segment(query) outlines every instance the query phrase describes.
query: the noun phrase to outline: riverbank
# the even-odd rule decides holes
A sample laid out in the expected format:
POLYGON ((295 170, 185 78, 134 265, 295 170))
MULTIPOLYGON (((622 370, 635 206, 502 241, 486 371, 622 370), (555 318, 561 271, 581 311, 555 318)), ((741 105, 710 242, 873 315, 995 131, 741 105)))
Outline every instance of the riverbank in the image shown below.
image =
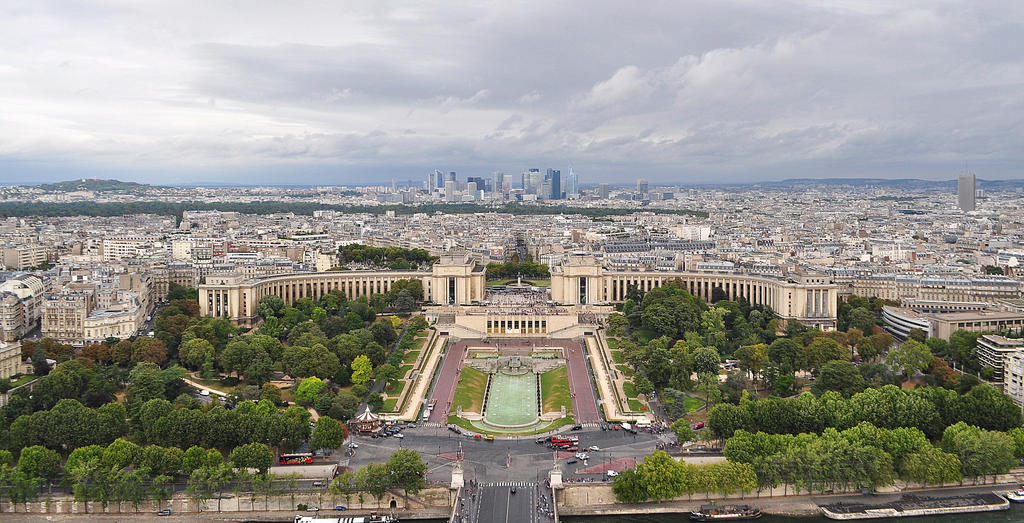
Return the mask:
POLYGON ((724 498, 713 498, 697 495, 690 499, 675 500, 657 503, 628 504, 616 503, 610 485, 571 485, 559 492, 559 514, 568 517, 661 514, 684 514, 712 501, 722 504, 748 504, 757 508, 767 515, 797 517, 819 516, 823 515, 822 506, 840 504, 871 506, 898 502, 906 495, 940 498, 952 498, 973 494, 988 494, 1007 490, 1007 485, 1021 484, 1022 478, 1015 474, 1001 475, 998 482, 980 485, 953 486, 911 489, 879 494, 863 494, 859 493, 774 496, 760 496, 756 494, 724 498))

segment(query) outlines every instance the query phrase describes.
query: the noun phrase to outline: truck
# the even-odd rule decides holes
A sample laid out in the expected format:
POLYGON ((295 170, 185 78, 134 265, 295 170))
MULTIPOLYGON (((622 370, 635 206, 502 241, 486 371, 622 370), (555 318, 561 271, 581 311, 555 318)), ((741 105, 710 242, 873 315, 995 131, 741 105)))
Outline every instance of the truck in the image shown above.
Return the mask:
POLYGON ((632 430, 632 426, 631 424, 626 422, 622 422, 621 425, 621 427, 623 430, 630 431, 632 430))

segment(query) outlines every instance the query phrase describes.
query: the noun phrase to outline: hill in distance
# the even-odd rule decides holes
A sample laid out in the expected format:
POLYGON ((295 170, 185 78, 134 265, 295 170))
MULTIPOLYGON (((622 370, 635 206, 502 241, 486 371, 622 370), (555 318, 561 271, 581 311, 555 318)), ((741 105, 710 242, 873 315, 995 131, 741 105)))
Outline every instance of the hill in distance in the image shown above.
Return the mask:
POLYGON ((134 182, 128 182, 112 179, 79 179, 46 184, 40 184, 35 187, 50 192, 65 192, 82 191, 105 192, 136 192, 159 187, 146 184, 142 184, 134 182))

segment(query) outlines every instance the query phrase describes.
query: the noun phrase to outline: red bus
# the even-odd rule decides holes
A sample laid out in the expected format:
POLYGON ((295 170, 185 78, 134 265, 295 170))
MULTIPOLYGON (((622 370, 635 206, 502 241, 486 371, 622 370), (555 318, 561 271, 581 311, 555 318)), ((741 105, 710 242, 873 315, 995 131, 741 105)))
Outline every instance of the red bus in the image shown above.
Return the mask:
POLYGON ((312 464, 313 460, 313 453, 295 453, 293 454, 279 454, 279 465, 285 465, 312 464))
POLYGON ((567 447, 576 443, 572 440, 559 438, 552 438, 551 446, 556 448, 560 448, 567 447))

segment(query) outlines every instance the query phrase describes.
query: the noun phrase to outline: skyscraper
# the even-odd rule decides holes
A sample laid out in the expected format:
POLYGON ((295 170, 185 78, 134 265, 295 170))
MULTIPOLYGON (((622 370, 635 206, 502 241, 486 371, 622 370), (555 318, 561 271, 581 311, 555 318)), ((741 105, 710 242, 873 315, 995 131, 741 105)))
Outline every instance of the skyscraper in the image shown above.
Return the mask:
POLYGON ((573 168, 569 165, 566 186, 566 194, 567 198, 575 198, 579 196, 579 183, 577 175, 574 173, 573 168))
POLYGON ((958 204, 960 209, 965 212, 970 212, 976 210, 976 178, 975 174, 963 174, 959 176, 958 185, 958 204))
POLYGON ((609 195, 609 184, 607 183, 601 183, 600 186, 600 198, 603 199, 608 199, 609 195))
POLYGON ((555 199, 556 200, 561 198, 561 177, 560 170, 548 168, 546 174, 545 179, 550 182, 551 191, 547 196, 551 199, 555 199))
POLYGON ((646 179, 641 178, 637 180, 637 192, 643 195, 647 195, 649 188, 648 183, 646 179))

